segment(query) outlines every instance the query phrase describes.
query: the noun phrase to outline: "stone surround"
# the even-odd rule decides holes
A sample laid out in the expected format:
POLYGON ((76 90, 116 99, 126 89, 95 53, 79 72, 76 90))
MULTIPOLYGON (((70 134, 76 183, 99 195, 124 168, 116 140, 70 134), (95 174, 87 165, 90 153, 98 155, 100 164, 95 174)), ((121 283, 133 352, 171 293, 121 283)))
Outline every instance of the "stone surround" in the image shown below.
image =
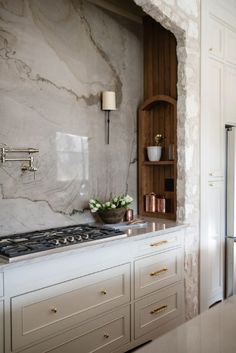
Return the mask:
POLYGON ((185 241, 185 279, 186 301, 186 320, 198 314, 199 299, 198 301, 199 291, 199 221, 200 205, 199 201, 200 191, 200 178, 199 169, 200 161, 199 156, 200 134, 200 23, 200 0, 135 0, 136 4, 140 5, 144 11, 172 32, 177 37, 178 74, 177 132, 178 144, 178 169, 177 192, 177 219, 182 222, 189 224, 188 235, 185 241))
MULTIPOLYGON (((12 147, 36 147, 41 151, 35 162, 39 168, 34 181, 33 174, 20 172, 20 163, 0 166, 0 235, 40 228, 47 228, 92 220, 90 213, 85 211, 87 200, 92 195, 108 197, 110 192, 117 193, 126 192, 135 197, 135 208, 137 195, 136 130, 136 109, 142 98, 142 35, 141 26, 81 0, 50 1, 46 0, 7 0, 0 3, 0 144, 4 143, 12 147), (117 90, 118 110, 111 113, 111 146, 104 145, 104 115, 100 108, 100 92, 108 89, 117 90)), ((185 246, 186 319, 191 318, 198 312, 199 202, 199 142, 200 130, 199 117, 200 37, 200 0, 135 0, 136 4, 175 35, 177 39, 178 69, 178 179, 177 187, 178 221, 190 224, 185 246)))

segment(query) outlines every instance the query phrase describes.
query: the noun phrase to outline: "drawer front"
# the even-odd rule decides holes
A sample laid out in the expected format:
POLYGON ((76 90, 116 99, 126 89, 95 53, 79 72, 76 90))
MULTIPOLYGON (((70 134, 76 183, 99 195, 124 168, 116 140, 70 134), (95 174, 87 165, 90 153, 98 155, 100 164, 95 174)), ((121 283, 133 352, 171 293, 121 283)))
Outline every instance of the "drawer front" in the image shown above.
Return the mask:
POLYGON ((154 291, 158 290, 166 286, 174 283, 178 281, 182 278, 183 258, 183 252, 181 248, 177 248, 169 251, 135 261, 135 298, 137 298, 150 293, 154 291))
POLYGON ((162 252, 172 248, 181 246, 182 245, 183 233, 185 231, 176 231, 178 232, 174 232, 159 236, 153 237, 138 241, 137 250, 137 251, 136 255, 139 256, 162 252))
POLYGON ((15 297, 11 298, 12 322, 12 336, 13 338, 12 345, 14 349, 27 345, 33 342, 54 334, 76 324, 84 321, 122 304, 130 302, 130 265, 126 264, 121 266, 116 267, 53 286, 15 297))
POLYGON ((63 353, 67 352, 74 353, 82 352, 85 353, 100 352, 105 353, 105 352, 109 353, 123 344, 130 342, 130 317, 129 308, 124 309, 119 311, 94 322, 91 331, 84 333, 86 334, 81 335, 80 329, 76 329, 78 336, 72 340, 56 348, 48 350, 45 352, 59 353, 63 353))
POLYGON ((0 296, 1 298, 4 294, 4 279, 3 281, 4 276, 3 273, 0 273, 0 296))
POLYGON ((135 305, 135 339, 143 335, 148 333, 152 330, 156 329, 160 326, 166 323, 170 320, 174 319, 183 314, 183 282, 181 282, 177 285, 171 286, 154 294, 136 302, 135 305))
POLYGON ((130 306, 125 306, 79 326, 66 331, 38 344, 25 349, 23 353, 68 353, 82 353, 95 352, 110 353, 130 341, 130 306))

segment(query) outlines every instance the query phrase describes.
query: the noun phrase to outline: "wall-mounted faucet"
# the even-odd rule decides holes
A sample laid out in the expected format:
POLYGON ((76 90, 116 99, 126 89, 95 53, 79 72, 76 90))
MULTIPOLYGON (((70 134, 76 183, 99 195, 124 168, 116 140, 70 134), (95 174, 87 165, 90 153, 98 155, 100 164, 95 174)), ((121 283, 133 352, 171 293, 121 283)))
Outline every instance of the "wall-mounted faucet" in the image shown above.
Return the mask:
POLYGON ((18 161, 29 162, 27 163, 22 165, 21 169, 24 171, 30 171, 34 172, 38 170, 37 169, 34 165, 34 159, 32 155, 32 154, 40 152, 38 151, 40 150, 33 148, 17 148, 1 147, 0 150, 0 159, 2 163, 4 163, 10 161, 18 161), (16 154, 20 153, 22 154, 26 154, 30 155, 28 157, 10 158, 8 156, 9 153, 13 153, 16 154))

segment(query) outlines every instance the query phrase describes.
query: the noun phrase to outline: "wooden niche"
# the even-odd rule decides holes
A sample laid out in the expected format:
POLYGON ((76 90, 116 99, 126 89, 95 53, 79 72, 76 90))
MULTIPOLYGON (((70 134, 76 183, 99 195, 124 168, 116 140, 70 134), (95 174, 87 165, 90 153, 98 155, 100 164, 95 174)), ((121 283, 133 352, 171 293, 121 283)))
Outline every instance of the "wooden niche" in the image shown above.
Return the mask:
POLYGON ((142 215, 176 220, 176 191, 177 169, 177 112, 176 108, 177 102, 177 67, 176 40, 173 34, 164 28, 148 16, 144 18, 144 95, 145 99, 139 108, 138 131, 138 138, 139 146, 138 150, 139 170, 139 214, 142 215), (161 161, 153 162, 148 161, 147 152, 147 146, 154 146, 154 138, 158 133, 165 137, 162 147, 161 161), (147 206, 151 195, 152 206, 155 194, 155 210, 150 211, 147 206))

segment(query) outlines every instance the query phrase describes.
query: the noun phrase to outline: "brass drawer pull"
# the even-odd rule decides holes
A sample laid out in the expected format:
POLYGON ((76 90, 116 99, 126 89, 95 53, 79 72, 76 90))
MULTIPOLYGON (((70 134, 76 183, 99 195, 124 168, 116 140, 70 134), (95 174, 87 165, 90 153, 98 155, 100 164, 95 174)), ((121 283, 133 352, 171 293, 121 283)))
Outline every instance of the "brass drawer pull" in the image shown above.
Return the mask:
POLYGON ((106 295, 107 294, 107 290, 105 289, 101 291, 101 294, 106 295))
POLYGON ((157 271, 153 272, 150 273, 150 276, 157 276, 168 271, 168 268, 164 268, 157 271))
POLYGON ((163 241, 154 242, 156 243, 152 243, 149 245, 153 247, 154 246, 160 246, 168 243, 168 241, 166 240, 161 240, 163 241))
POLYGON ((164 305, 151 311, 150 314, 157 314, 161 312, 166 311, 168 306, 166 305, 164 305))
POLYGON ((51 311, 53 313, 57 313, 58 311, 59 310, 55 307, 56 308, 52 308, 51 311))
POLYGON ((109 338, 109 334, 105 333, 104 336, 105 339, 108 339, 109 338))

